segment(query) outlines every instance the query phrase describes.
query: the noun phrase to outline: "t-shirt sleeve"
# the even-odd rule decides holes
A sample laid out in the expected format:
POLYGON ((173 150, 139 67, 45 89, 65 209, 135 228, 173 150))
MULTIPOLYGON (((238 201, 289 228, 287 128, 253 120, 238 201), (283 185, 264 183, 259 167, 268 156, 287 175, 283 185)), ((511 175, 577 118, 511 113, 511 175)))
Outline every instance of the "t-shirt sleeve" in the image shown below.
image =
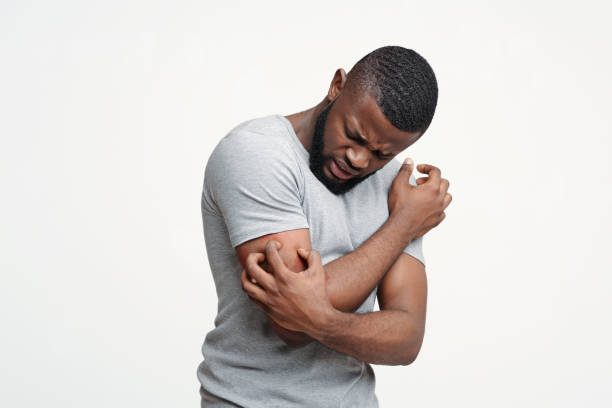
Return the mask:
POLYGON ((212 202, 212 206, 222 215, 228 231, 231 244, 235 247, 249 240, 268 234, 309 227, 302 205, 304 189, 304 179, 295 153, 284 140, 242 130, 240 133, 229 134, 220 141, 211 154, 205 169, 204 186, 212 202))
MULTIPOLYGON (((412 241, 404 248, 403 253, 409 254, 417 259, 425 266, 425 260, 423 252, 423 236, 421 236, 412 241)), ((393 180, 401 167, 402 162, 395 158, 390 162, 391 166, 389 185, 389 189, 393 180)), ((415 176, 416 168, 414 168, 409 180, 411 185, 417 186, 415 176)))
MULTIPOLYGON (((411 241, 406 248, 402 251, 416 258, 425 266, 425 260, 423 252, 423 235, 411 241)), ((414 174, 415 169, 410 176, 410 184, 417 186, 416 185, 416 178, 414 174)))

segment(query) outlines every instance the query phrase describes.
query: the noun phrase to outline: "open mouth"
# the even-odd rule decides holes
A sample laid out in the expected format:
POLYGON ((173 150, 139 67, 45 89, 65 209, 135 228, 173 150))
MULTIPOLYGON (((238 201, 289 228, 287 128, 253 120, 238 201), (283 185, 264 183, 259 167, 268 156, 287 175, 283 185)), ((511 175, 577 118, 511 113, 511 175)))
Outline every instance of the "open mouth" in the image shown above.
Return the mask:
POLYGON ((338 178, 344 180, 354 177, 353 175, 341 169, 337 163, 335 159, 332 159, 330 163, 330 169, 333 174, 338 178))

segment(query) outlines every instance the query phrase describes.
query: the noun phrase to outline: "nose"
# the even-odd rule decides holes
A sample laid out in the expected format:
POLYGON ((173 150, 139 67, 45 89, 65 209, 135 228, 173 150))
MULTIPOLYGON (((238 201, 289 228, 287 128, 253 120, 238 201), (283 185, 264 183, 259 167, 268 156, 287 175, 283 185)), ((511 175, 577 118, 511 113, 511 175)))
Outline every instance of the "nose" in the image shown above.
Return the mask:
POLYGON ((350 161, 348 164, 355 168, 361 170, 367 168, 369 164, 369 158, 370 152, 367 148, 359 146, 360 147, 352 147, 347 150, 347 157, 350 161))

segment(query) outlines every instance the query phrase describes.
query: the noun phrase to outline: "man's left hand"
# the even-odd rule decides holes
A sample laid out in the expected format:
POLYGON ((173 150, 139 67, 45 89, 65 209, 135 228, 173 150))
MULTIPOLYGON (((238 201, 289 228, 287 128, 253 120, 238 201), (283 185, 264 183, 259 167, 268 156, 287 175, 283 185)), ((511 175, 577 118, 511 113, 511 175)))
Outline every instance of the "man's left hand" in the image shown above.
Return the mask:
POLYGON ((312 335, 319 331, 333 307, 328 297, 326 282, 326 274, 318 251, 299 248, 297 251, 299 256, 307 261, 308 267, 304 271, 294 272, 286 267, 278 252, 282 244, 276 240, 271 240, 266 243, 265 253, 257 252, 250 253, 247 257, 245 267, 242 271, 241 276, 242 287, 249 297, 255 303, 271 318, 279 325, 289 330, 300 331, 312 335), (268 273, 258 264, 266 259, 274 272, 268 273), (254 284, 251 279, 256 279, 254 284))

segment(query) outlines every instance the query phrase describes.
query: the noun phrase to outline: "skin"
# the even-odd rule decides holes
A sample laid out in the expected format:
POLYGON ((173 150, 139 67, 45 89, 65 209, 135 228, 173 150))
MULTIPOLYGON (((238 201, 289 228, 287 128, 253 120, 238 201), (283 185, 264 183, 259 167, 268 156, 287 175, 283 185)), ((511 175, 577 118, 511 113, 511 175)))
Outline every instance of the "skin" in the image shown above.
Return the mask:
POLYGON ((286 116, 293 126, 299 139, 310 154, 310 168, 318 179, 334 194, 343 194, 376 172, 400 152, 415 142, 422 135, 417 132, 404 132, 394 127, 383 114, 373 96, 349 88, 343 91, 346 80, 346 74, 343 69, 338 69, 335 74, 327 97, 315 107, 302 112, 286 116), (331 170, 332 158, 345 163, 345 168, 356 175, 352 178, 345 180, 337 177, 331 170))
MULTIPOLYGON (((441 222, 452 197, 447 192, 449 181, 441 178, 439 168, 422 163, 416 168, 430 176, 417 179, 418 188, 409 184, 413 164, 405 164, 393 182, 389 196, 389 220, 356 250, 322 266, 317 250, 312 250, 308 228, 262 236, 236 247, 238 258, 244 268, 241 275, 242 286, 248 297, 263 310, 276 333, 291 347, 301 347, 315 339, 335 349, 376 364, 409 364, 416 358, 424 336, 427 287, 424 265, 414 258, 402 252, 411 240, 421 236, 441 222), (377 285, 381 311, 363 314, 352 314, 377 285)), ((344 194, 378 170, 396 155, 418 139, 420 134, 400 131, 391 125, 371 96, 346 87, 346 73, 341 68, 335 72, 326 98, 311 109, 287 116, 304 147, 310 152, 312 173, 334 194, 344 194), (335 177, 330 163, 334 158, 345 163, 347 168, 356 174, 347 180, 335 177), (366 140, 352 140, 360 132, 366 140), (381 153, 391 153, 389 157, 381 157, 381 153)))

